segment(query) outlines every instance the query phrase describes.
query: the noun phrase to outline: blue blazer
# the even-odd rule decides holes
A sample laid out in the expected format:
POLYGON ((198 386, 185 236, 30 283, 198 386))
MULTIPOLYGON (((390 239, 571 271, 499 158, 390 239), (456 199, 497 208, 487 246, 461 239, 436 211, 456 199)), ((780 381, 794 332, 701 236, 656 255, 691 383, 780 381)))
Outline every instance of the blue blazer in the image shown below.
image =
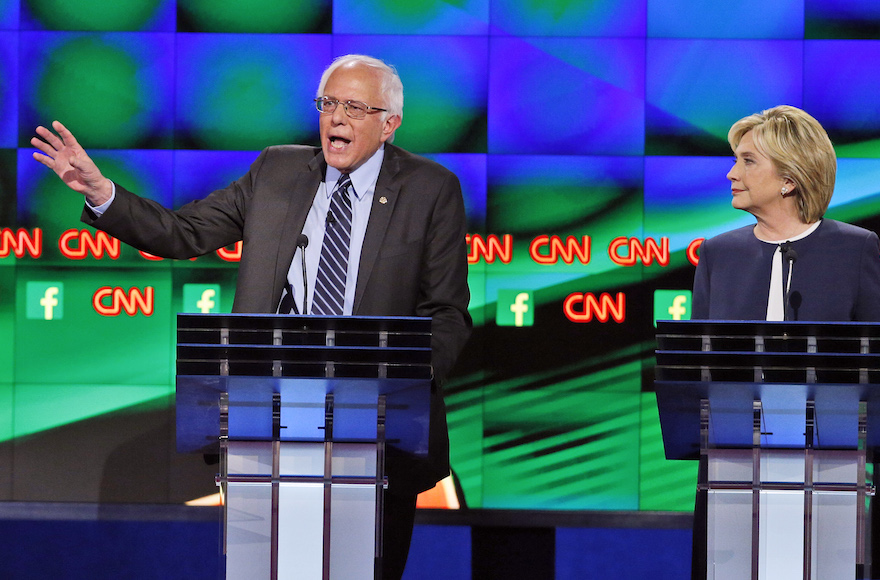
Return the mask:
MULTIPOLYGON (((791 243, 798 256, 792 270, 788 319, 806 321, 880 321, 880 241, 874 232, 835 220, 823 219, 817 229, 807 237, 791 243)), ((706 240, 702 245, 694 282, 692 318, 719 320, 766 320, 772 257, 777 245, 760 241, 753 234, 753 224, 706 240)), ((788 265, 784 269, 784 282, 788 276, 788 265)))

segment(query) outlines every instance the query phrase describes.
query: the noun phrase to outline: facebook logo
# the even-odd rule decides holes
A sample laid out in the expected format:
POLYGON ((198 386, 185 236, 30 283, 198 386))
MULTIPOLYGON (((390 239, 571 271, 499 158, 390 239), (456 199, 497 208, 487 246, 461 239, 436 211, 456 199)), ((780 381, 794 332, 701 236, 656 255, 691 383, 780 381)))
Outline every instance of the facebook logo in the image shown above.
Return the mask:
POLYGON ((499 290, 498 293, 496 317, 496 324, 499 326, 512 326, 517 327, 532 326, 534 323, 534 309, 532 293, 528 291, 514 290, 499 290))
POLYGON ((654 324, 655 328, 658 320, 690 320, 691 314, 692 291, 688 290, 656 290, 654 294, 654 324))
POLYGON ((184 284, 183 289, 183 304, 182 311, 185 313, 218 313, 220 310, 220 286, 212 284, 184 284))
POLYGON ((26 283, 26 319, 51 320, 62 319, 64 314, 63 299, 64 283, 56 282, 31 281, 26 283))

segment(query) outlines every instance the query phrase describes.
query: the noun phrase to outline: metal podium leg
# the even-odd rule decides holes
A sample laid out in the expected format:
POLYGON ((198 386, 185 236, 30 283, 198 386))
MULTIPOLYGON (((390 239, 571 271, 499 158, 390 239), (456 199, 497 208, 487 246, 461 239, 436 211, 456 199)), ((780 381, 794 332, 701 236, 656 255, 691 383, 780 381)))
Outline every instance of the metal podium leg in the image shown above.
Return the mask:
POLYGON ((868 525, 865 510, 868 489, 866 480, 867 446, 866 440, 867 428, 867 402, 863 401, 859 403, 858 424, 858 459, 857 482, 857 504, 856 516, 857 520, 856 541, 856 560, 857 578, 871 578, 870 558, 866 556, 866 548, 867 540, 870 536, 870 529, 867 534, 868 525))
POLYGON ((383 571, 384 541, 384 510, 385 466, 385 443, 386 395, 381 395, 378 401, 377 412, 377 440, 376 444, 377 452, 376 477, 375 479, 376 507, 375 513, 376 529, 375 556, 374 579, 381 579, 383 571))
POLYGON ((761 467, 760 463, 761 457, 761 418, 762 405, 760 401, 753 401, 753 437, 752 460, 752 526, 751 549, 751 580, 758 580, 760 567, 760 515, 761 467))
POLYGON ((273 433, 272 450, 271 501, 270 546, 270 580, 278 580, 279 558, 279 521, 280 499, 280 452, 281 446, 280 435, 281 395, 273 392, 272 411, 273 433))
POLYGON ((333 427, 334 399, 333 394, 327 394, 325 401, 324 478, 323 483, 324 505, 323 550, 322 580, 330 580, 331 559, 332 489, 333 427))

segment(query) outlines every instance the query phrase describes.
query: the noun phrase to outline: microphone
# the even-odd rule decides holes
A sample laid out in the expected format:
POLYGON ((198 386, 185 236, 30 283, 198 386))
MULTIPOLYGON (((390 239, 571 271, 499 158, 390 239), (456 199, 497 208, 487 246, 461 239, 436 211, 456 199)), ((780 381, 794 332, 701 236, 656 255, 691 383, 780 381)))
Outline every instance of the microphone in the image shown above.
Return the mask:
POLYGON ((303 314, 308 314, 307 295, 307 287, 308 289, 306 266, 305 253, 305 249, 308 245, 309 241, 308 237, 304 234, 299 234, 296 245, 301 251, 301 252, 303 287, 303 314))
POLYGON ((789 320, 788 311, 791 304, 791 282, 793 269, 793 265, 797 260, 798 256, 796 250, 791 246, 790 242, 787 241, 779 247, 784 259, 788 262, 789 268, 788 276, 784 293, 784 307, 785 311, 784 320, 789 320))
POLYGON ((332 224, 336 222, 336 220, 332 210, 329 210, 327 214, 326 221, 327 224, 332 224))

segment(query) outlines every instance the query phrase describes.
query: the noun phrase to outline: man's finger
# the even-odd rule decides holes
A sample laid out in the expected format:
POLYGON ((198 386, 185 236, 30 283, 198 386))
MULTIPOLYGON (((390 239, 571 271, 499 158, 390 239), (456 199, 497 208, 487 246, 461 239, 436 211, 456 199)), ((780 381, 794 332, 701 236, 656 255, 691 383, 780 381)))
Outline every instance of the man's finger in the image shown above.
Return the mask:
POLYGON ((60 139, 53 132, 48 129, 41 126, 36 129, 37 134, 41 137, 47 142, 56 150, 61 149, 64 145, 60 139))
POLYGON ((32 155, 35 160, 50 168, 50 169, 54 169, 54 159, 46 155, 40 153, 34 152, 32 155))
POLYGON ((57 151, 44 141, 34 136, 31 140, 31 144, 38 149, 47 155, 52 156, 57 151))
POLYGON ((71 147, 77 145, 77 141, 71 132, 60 122, 56 120, 53 123, 53 127, 58 134, 61 138, 64 144, 71 147))

